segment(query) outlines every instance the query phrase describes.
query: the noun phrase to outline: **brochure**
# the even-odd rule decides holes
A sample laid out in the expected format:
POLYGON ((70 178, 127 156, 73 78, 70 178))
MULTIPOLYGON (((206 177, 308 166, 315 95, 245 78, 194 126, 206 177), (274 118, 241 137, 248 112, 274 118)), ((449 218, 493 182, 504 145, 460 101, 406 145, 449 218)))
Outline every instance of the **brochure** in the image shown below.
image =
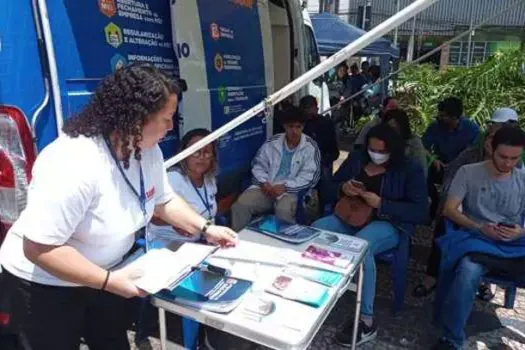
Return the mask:
POLYGON ((320 230, 310 227, 297 224, 291 224, 279 219, 274 215, 267 215, 251 223, 248 228, 252 230, 275 238, 289 243, 298 244, 306 242, 315 238, 322 232, 320 230))
POLYGON ((314 282, 309 281, 300 277, 282 274, 275 278, 273 282, 266 290, 268 292, 282 297, 309 305, 313 307, 318 307, 324 304, 324 302, 329 298, 329 289, 326 287, 314 282))
POLYGON ((197 270, 188 275, 174 290, 164 290, 157 295, 163 298, 181 304, 220 313, 227 313, 234 309, 241 302, 243 297, 251 288, 252 282, 205 271, 197 270))
POLYGON ((315 268, 294 266, 289 266, 282 272, 288 275, 297 276, 304 278, 308 280, 322 284, 327 286, 332 287, 339 283, 343 277, 341 273, 320 269, 315 268))
POLYGON ((184 243, 175 251, 168 248, 153 249, 135 259, 128 264, 124 264, 126 269, 129 269, 135 277, 134 282, 137 287, 151 294, 154 294, 165 288, 171 288, 180 281, 191 271, 192 267, 197 266, 211 254, 218 249, 218 247, 193 243, 184 243))
POLYGON ((309 245, 306 249, 302 254, 302 258, 309 259, 326 264, 331 265, 342 268, 347 268, 353 260, 353 256, 344 254, 340 252, 327 249, 319 246, 313 245, 309 245))

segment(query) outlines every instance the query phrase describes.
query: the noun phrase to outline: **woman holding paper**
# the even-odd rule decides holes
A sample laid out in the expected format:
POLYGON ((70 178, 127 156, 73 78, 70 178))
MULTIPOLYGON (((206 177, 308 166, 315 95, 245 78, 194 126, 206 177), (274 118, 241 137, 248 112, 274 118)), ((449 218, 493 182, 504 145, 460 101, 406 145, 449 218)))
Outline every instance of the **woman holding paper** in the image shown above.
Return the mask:
POLYGON ((173 126, 173 116, 176 112, 178 87, 169 77, 150 65, 134 64, 120 69, 104 79, 85 108, 75 117, 65 122, 64 134, 42 151, 34 166, 32 183, 29 189, 27 206, 10 230, 0 251, 0 262, 3 269, 5 288, 11 297, 12 324, 16 327, 23 349, 42 350, 78 349, 80 338, 84 337, 90 349, 129 349, 126 316, 132 309, 126 299, 143 295, 133 282, 136 272, 125 269, 111 271, 132 248, 137 232, 142 230, 154 214, 169 224, 194 235, 202 233, 207 240, 224 246, 235 244, 237 235, 228 228, 217 226, 197 213, 180 197, 174 193, 169 184, 158 143, 173 126))
MULTIPOLYGON (((215 177, 217 169, 217 153, 215 143, 211 143, 204 147, 176 165, 173 169, 168 172, 168 181, 176 193, 187 201, 188 204, 199 214, 213 222, 217 212, 217 205, 216 201, 217 187, 215 177)), ((195 241, 199 239, 201 235, 191 235, 177 227, 168 226, 163 222, 155 217, 150 229, 153 236, 160 236, 178 239, 195 241)), ((181 141, 181 151, 187 148, 210 134, 209 130, 203 129, 193 129, 185 134, 181 141)))

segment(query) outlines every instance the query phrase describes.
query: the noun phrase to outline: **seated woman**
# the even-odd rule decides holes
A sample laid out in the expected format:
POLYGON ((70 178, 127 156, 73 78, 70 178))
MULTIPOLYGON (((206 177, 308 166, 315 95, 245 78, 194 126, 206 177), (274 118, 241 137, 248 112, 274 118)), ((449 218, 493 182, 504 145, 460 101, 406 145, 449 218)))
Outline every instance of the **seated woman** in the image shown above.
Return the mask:
POLYGON ((428 167, 427 166, 426 153, 427 153, 421 140, 419 137, 413 135, 407 113, 401 109, 393 109, 386 112, 383 118, 383 121, 393 127, 401 136, 405 142, 405 155, 419 164, 423 169, 426 177, 428 167))
MULTIPOLYGON (((217 166, 217 160, 215 143, 211 143, 188 157, 179 163, 172 169, 168 173, 168 179, 172 187, 176 193, 186 200, 191 207, 204 217, 213 221, 217 212, 217 205, 216 201, 217 187, 215 177, 217 166)), ((174 239, 191 240, 200 240, 199 236, 188 237, 182 230, 164 225, 164 223, 154 218, 150 227, 150 232, 155 236, 169 237, 174 239)), ((181 141, 181 151, 192 145, 211 133, 205 129, 193 129, 184 135, 181 141)))
MULTIPOLYGON (((352 235, 367 240, 370 246, 364 260, 363 298, 361 305, 361 317, 357 337, 358 345, 376 338, 377 326, 373 314, 376 280, 376 269, 374 256, 397 246, 400 234, 412 234, 415 230, 415 226, 426 222, 428 213, 427 191, 423 170, 420 165, 405 157, 405 145, 399 133, 385 123, 372 128, 368 134, 363 152, 354 154, 345 161, 334 177, 332 186, 326 189, 332 198, 345 196, 362 198, 373 210, 373 216, 364 227, 360 228, 351 226, 335 215, 322 218, 315 222, 312 226, 334 232, 352 235), (351 180, 361 181, 365 188, 358 186, 351 180)), ((350 347, 353 330, 351 319, 336 336, 337 343, 350 347)))

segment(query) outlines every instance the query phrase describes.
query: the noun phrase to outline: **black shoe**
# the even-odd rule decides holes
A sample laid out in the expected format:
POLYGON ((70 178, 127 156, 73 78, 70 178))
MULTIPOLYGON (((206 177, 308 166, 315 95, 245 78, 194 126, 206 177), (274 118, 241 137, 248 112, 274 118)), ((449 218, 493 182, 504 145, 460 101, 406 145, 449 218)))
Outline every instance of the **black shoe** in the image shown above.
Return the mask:
MULTIPOLYGON (((356 341, 356 346, 367 342, 372 340, 376 338, 377 332, 377 325, 374 319, 372 326, 368 326, 360 319, 358 327, 358 331, 356 341)), ((346 347, 352 347, 353 329, 353 321, 347 322, 342 330, 336 334, 336 342, 340 345, 346 347)))
POLYGON ((451 342, 444 338, 441 338, 437 344, 431 349, 434 350, 457 350, 457 349, 451 342))

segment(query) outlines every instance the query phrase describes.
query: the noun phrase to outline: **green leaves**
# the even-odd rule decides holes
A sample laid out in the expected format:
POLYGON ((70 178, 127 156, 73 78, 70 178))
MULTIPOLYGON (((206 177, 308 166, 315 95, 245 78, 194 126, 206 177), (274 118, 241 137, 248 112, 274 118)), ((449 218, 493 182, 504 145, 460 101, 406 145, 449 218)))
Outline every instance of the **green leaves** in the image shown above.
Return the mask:
MULTIPOLYGON (((463 100, 465 107, 465 115, 469 116, 483 128, 493 111, 501 107, 510 107, 515 109, 521 117, 525 112, 525 50, 512 51, 498 52, 482 64, 469 68, 460 68, 452 67, 444 71, 438 71, 433 65, 422 65, 406 66, 399 75, 396 86, 395 94, 401 105, 411 116, 411 122, 415 133, 421 135, 437 114, 437 103, 444 98, 450 96, 457 96, 463 100)), ((524 123, 525 118, 520 119, 520 123, 524 123)))

